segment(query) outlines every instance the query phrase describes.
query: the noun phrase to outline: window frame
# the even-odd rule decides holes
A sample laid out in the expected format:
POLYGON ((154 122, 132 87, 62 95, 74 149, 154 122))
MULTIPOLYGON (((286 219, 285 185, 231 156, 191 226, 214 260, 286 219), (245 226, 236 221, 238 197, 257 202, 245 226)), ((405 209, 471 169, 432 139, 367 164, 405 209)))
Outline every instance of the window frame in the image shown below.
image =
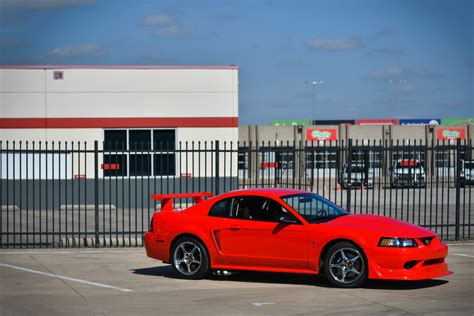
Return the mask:
POLYGON ((104 178, 118 178, 120 177, 134 179, 146 177, 163 177, 178 178, 178 171, 179 161, 177 153, 178 128, 174 128, 160 127, 156 128, 136 127, 138 128, 107 128, 103 129, 103 138, 105 144, 105 135, 106 131, 110 131, 117 130, 126 132, 126 148, 121 150, 105 150, 105 145, 102 154, 105 155, 109 155, 113 156, 118 155, 126 155, 126 169, 127 171, 125 175, 103 175, 104 178), (168 150, 156 151, 154 148, 154 130, 168 130, 174 132, 174 144, 175 146, 173 150, 168 150), (130 175, 130 155, 150 155, 150 175, 130 175), (154 165, 155 155, 174 154, 174 173, 165 175, 156 175, 154 165), (135 130, 146 130, 150 131, 150 149, 146 150, 130 149, 130 132, 135 130))
MULTIPOLYGON (((280 221, 276 220, 265 220, 251 219, 247 219, 236 217, 233 208, 236 199, 243 198, 259 198, 268 200, 272 201, 276 203, 280 206, 297 222, 292 224, 295 225, 303 225, 303 224, 287 207, 277 200, 276 199, 264 196, 254 195, 242 195, 238 196, 235 196, 231 198, 232 200, 230 204, 230 208, 231 208, 229 213, 230 217, 225 217, 228 218, 253 222, 264 222, 269 223, 282 224, 280 221)), ((224 199, 215 203, 213 206, 221 201, 226 200, 224 199)))
POLYGON ((212 205, 209 209, 207 216, 219 218, 232 218, 232 207, 234 202, 234 198, 232 197, 228 198, 224 198, 217 201, 213 204, 212 205), (230 200, 229 208, 228 212, 228 216, 220 216, 212 215, 210 214, 213 208, 218 204, 224 201, 227 201, 230 200))

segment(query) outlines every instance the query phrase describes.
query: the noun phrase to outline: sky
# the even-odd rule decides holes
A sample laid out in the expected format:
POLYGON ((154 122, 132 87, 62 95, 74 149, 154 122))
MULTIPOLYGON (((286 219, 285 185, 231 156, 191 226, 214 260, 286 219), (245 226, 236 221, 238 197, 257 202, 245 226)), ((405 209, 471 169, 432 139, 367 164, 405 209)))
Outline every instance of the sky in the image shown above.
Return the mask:
POLYGON ((456 0, 340 0, 322 1, 192 0, 129 1, 117 0, 0 0, 0 65, 239 65, 239 124, 267 124, 276 119, 437 118, 474 117, 474 1, 456 0), (312 81, 323 81, 314 87, 314 99, 312 81))

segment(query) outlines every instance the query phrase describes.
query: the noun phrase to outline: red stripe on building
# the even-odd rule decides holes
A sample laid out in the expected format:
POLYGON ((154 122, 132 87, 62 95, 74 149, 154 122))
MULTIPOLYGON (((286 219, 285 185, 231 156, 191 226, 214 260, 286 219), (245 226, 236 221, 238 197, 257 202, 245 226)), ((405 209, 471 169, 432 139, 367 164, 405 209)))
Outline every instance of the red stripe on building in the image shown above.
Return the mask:
POLYGON ((201 127, 238 127, 238 117, 194 117, 190 118, 182 117, 168 117, 166 118, 0 118, 0 128, 6 129, 47 128, 133 128, 146 127, 150 128, 157 127, 175 127, 179 128, 201 127))

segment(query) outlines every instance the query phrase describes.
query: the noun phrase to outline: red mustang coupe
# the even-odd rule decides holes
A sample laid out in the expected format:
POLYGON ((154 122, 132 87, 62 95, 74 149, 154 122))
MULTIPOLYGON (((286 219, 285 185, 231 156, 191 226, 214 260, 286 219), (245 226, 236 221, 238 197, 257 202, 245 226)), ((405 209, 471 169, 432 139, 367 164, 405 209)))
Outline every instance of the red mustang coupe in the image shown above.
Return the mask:
POLYGON ((360 287, 368 279, 420 280, 445 276, 451 274, 445 261, 448 251, 447 245, 442 243, 435 233, 427 229, 398 220, 374 215, 352 215, 319 195, 303 191, 286 189, 254 189, 233 191, 205 200, 213 194, 207 193, 152 195, 155 199, 162 200, 161 212, 154 213, 149 230, 144 236, 146 251, 148 256, 171 264, 176 274, 183 278, 197 279, 206 277, 211 269, 228 270, 253 270, 275 272, 317 274, 324 273, 331 284, 338 287, 360 287), (194 198, 195 205, 182 211, 174 211, 172 203, 172 198, 194 198))

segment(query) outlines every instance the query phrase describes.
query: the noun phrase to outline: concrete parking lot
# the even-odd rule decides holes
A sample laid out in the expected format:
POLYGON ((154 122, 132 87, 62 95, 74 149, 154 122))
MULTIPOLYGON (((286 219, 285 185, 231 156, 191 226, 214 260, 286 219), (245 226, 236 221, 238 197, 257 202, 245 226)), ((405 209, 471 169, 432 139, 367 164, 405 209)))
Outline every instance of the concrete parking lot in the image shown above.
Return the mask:
POLYGON ((474 280, 472 269, 474 262, 474 243, 452 243, 447 261, 454 275, 442 279, 414 282, 388 281, 370 281, 366 287, 359 289, 333 289, 321 278, 303 275, 245 272, 229 276, 213 276, 209 279, 196 281, 181 280, 174 277, 169 266, 148 258, 142 248, 86 249, 63 250, 59 249, 0 250, 0 315, 52 315, 61 314, 78 315, 137 315, 148 314, 169 315, 198 314, 205 315, 292 314, 296 315, 335 314, 385 314, 396 315, 407 314, 474 315, 474 280))

